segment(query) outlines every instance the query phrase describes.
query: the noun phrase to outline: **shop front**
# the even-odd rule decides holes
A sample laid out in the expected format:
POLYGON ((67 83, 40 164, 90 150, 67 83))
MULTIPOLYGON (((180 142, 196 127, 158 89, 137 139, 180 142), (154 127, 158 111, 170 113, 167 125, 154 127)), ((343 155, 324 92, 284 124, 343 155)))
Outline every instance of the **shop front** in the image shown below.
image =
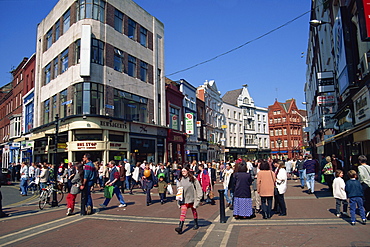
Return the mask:
POLYGON ((185 162, 185 154, 186 134, 183 132, 177 131, 173 129, 168 129, 167 143, 168 147, 168 152, 167 161, 172 163, 172 162, 176 161, 180 164, 185 162))

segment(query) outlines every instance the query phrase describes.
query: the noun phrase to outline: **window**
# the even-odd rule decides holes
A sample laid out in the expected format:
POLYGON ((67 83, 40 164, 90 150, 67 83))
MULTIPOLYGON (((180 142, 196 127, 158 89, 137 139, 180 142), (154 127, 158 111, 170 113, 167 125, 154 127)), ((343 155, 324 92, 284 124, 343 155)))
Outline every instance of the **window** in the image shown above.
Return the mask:
POLYGON ((59 74, 59 69, 58 71, 59 65, 58 67, 59 63, 59 59, 60 58, 56 57, 53 62, 54 67, 53 78, 53 79, 57 77, 59 74))
POLYGON ((92 39, 92 44, 91 55, 92 63, 96 63, 102 65, 103 65, 103 61, 104 47, 104 43, 101 41, 96 39, 92 39))
POLYGON ((46 49, 49 49, 52 45, 53 41, 52 40, 52 29, 51 29, 47 32, 46 37, 46 49))
POLYGON ((116 9, 115 12, 114 29, 119 32, 122 33, 123 31, 123 13, 116 9))
POLYGON ((63 34, 65 34, 68 30, 70 26, 70 10, 67 10, 63 16, 63 34))
POLYGON ((45 83, 44 83, 45 85, 49 83, 51 79, 51 65, 50 63, 44 68, 45 78, 45 83))
POLYGON ((57 113, 57 95, 55 95, 52 97, 52 101, 51 116, 52 118, 51 119, 52 121, 55 120, 55 117, 57 113))
POLYGON ((274 136, 274 131, 272 130, 270 130, 270 136, 274 136))
POLYGON ((58 20, 55 25, 55 41, 57 41, 59 39, 60 35, 60 21, 58 20))
POLYGON ((75 41, 75 64, 81 63, 80 62, 80 54, 81 44, 80 39, 79 39, 75 41))
POLYGON ((67 107, 68 107, 67 103, 68 103, 67 101, 68 89, 66 89, 61 92, 60 92, 59 96, 60 100, 59 111, 59 117, 62 118, 66 117, 67 115, 67 107))
POLYGON ((140 63, 140 79, 145 82, 147 82, 148 78, 147 79, 148 75, 148 64, 142 61, 140 63))
POLYGON ((128 120, 131 120, 143 122, 148 122, 148 106, 147 108, 148 101, 146 98, 133 94, 122 91, 115 89, 114 92, 114 116, 128 120))
POLYGON ((75 110, 76 114, 99 114, 101 115, 103 111, 103 100, 104 96, 103 91, 103 85, 94 83, 84 82, 85 83, 80 83, 75 85, 75 110))
POLYGON ((145 28, 141 27, 140 28, 140 44, 144 46, 145 47, 147 47, 147 30, 145 28))
POLYGON ((131 19, 128 19, 128 37, 132 39, 135 39, 136 35, 136 22, 131 19))
POLYGON ((114 68, 116 71, 123 72, 124 70, 124 56, 122 51, 118 49, 114 48, 114 68))
POLYGON ((65 72, 68 68, 68 48, 62 52, 61 57, 61 73, 65 72))
POLYGON ((45 124, 49 123, 49 119, 50 105, 50 101, 49 99, 45 101, 44 102, 44 124, 45 124))
POLYGON ((285 127, 283 130, 283 135, 287 135, 287 129, 285 127))
POLYGON ((170 107, 170 127, 171 129, 180 130, 180 110, 178 108, 170 107))
POLYGON ((34 105, 33 100, 32 102, 26 105, 25 108, 25 133, 28 133, 33 127, 33 119, 34 105))
POLYGON ((77 18, 78 20, 87 19, 93 19, 98 20, 102 22, 104 22, 105 10, 105 2, 101 0, 79 0, 77 6, 77 13, 78 11, 77 18))
POLYGON ((127 72, 129 76, 136 77, 136 58, 130 55, 128 55, 128 70, 127 72))

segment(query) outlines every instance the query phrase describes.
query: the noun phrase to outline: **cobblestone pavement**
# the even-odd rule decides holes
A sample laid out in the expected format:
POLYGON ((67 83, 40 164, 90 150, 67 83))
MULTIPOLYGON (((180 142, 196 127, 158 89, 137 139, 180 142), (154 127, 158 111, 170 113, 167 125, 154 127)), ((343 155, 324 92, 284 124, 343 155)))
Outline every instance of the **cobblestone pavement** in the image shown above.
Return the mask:
MULTIPOLYGON (((280 216, 274 215, 270 220, 264 220, 258 213, 256 218, 247 220, 237 220, 232 217, 232 210, 226 209, 227 223, 220 223, 219 214, 219 201, 214 205, 207 204, 198 208, 200 230, 192 230, 193 223, 190 209, 188 212, 183 235, 178 235, 174 230, 179 221, 180 212, 172 196, 164 205, 159 204, 159 199, 156 189, 153 189, 153 204, 146 207, 145 196, 140 190, 136 190, 134 195, 123 194, 127 204, 127 208, 118 208, 118 200, 114 197, 109 206, 103 210, 98 206, 104 201, 103 192, 93 193, 95 214, 87 216, 79 216, 79 195, 77 201, 76 215, 66 216, 66 203, 64 199, 59 207, 47 207, 43 210, 39 210, 36 196, 19 204, 5 205, 4 211, 11 214, 10 217, 0 219, 0 246, 48 246, 52 245, 63 246, 110 246, 114 245, 135 246, 149 245, 154 246, 370 246, 370 223, 364 226, 359 222, 354 226, 350 226, 350 218, 337 218, 334 211, 335 207, 335 200, 327 191, 325 185, 317 183, 315 195, 310 195, 300 188, 299 183, 289 179, 287 192, 285 196, 288 216, 280 216)), ((216 190, 221 188, 221 184, 217 183, 216 190)))

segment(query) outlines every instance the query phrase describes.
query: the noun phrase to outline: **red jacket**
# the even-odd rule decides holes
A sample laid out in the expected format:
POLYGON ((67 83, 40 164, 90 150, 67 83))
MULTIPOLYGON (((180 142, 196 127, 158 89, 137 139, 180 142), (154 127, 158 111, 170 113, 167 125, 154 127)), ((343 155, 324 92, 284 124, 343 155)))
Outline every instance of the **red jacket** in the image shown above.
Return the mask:
POLYGON ((202 191, 206 192, 207 191, 207 187, 210 187, 211 186, 210 179, 208 172, 205 170, 203 170, 198 176, 197 178, 201 185, 202 189, 202 191))

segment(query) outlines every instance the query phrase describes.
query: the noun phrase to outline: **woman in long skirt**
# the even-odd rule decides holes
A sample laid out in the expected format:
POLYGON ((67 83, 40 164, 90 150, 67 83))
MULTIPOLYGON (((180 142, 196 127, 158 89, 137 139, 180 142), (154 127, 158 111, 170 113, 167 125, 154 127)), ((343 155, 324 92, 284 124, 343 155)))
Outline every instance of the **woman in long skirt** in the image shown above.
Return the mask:
POLYGON ((254 216, 252 205, 251 191, 250 187, 253 180, 250 173, 247 173, 247 167, 244 161, 240 159, 236 161, 235 173, 233 174, 234 178, 235 187, 234 196, 234 216, 236 219, 241 218, 250 218, 254 216))

